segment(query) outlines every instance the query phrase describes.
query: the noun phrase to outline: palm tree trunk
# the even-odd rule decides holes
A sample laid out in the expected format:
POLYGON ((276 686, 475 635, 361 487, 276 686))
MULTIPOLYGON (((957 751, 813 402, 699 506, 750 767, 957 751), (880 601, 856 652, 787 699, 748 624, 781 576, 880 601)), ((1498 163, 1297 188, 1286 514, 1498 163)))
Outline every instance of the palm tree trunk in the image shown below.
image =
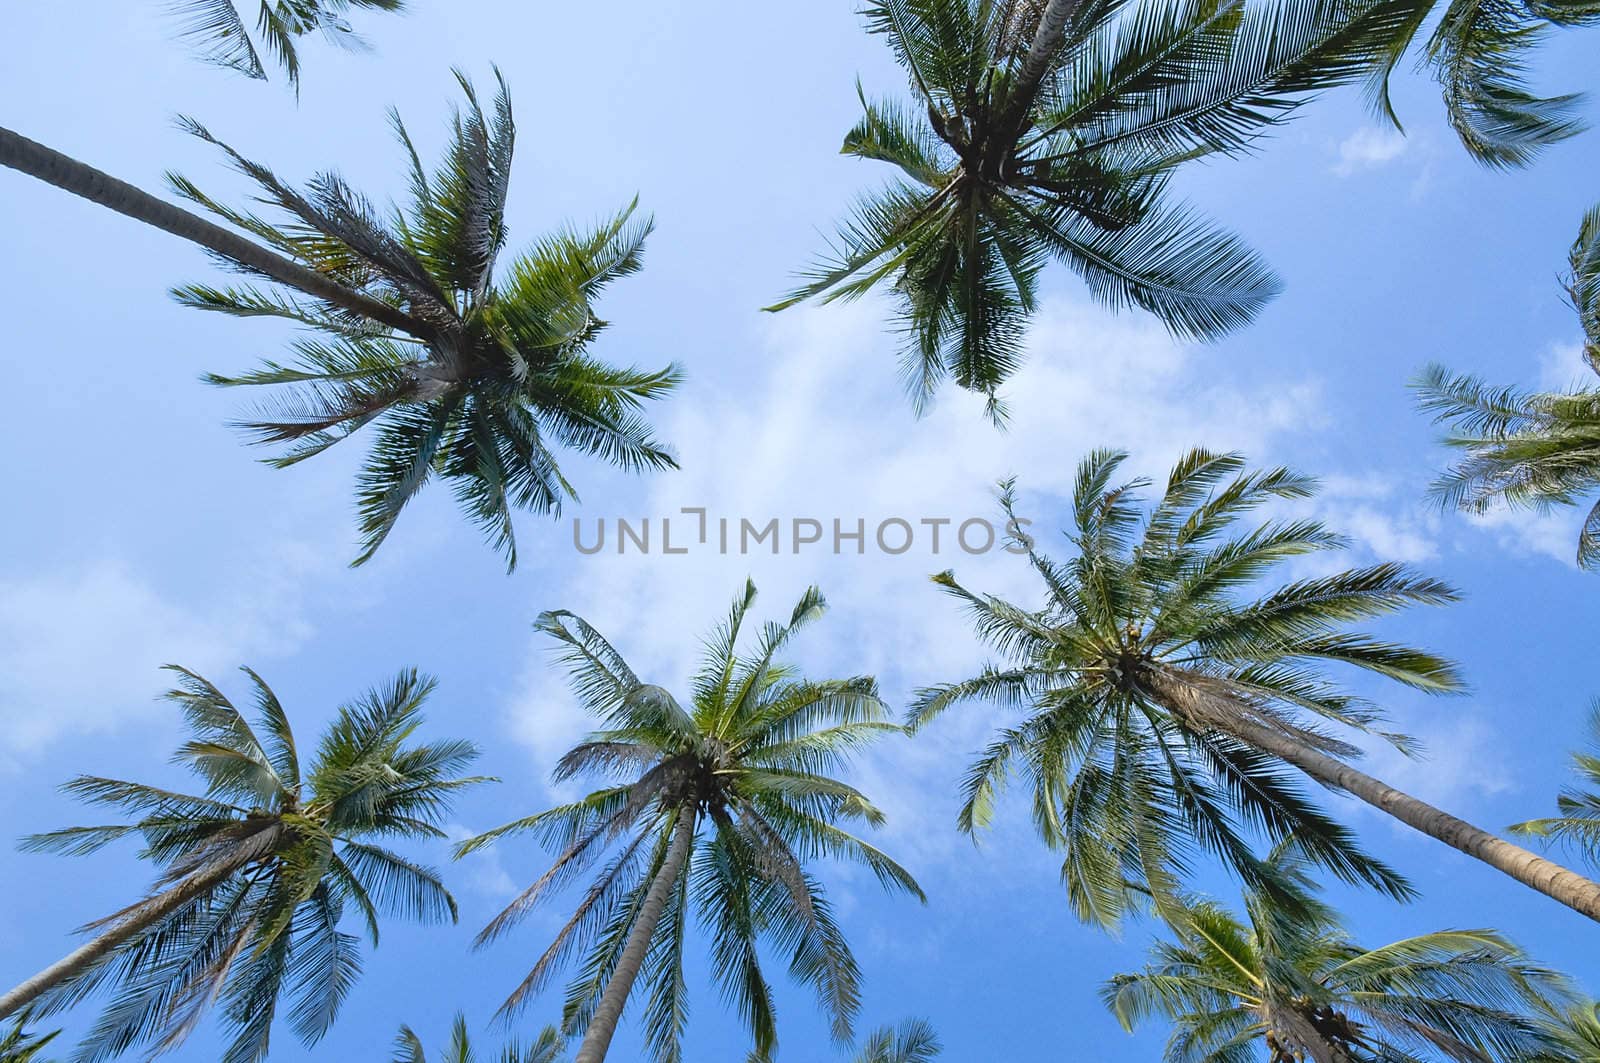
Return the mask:
POLYGON ((1227 701, 1227 696, 1162 670, 1151 677, 1152 688, 1167 709, 1179 717, 1221 730, 1249 745, 1284 760, 1320 782, 1350 794, 1423 833, 1489 865, 1600 923, 1600 884, 1409 795, 1280 730, 1255 720, 1255 713, 1236 703, 1209 709, 1205 703, 1212 699, 1227 701))
POLYGON ((0 163, 203 247, 313 297, 425 340, 432 332, 399 309, 347 288, 329 277, 283 257, 234 232, 155 197, 127 183, 0 126, 0 163))
POLYGON ((997 146, 1002 143, 1008 154, 1024 127, 1042 81, 1063 42, 1067 25, 1080 6, 1081 0, 1048 0, 1016 80, 1010 92, 1006 108, 996 126, 999 133, 996 138, 997 146))
POLYGON ((251 859, 253 855, 247 852, 234 859, 226 860, 188 877, 161 893, 130 909, 108 929, 70 954, 21 983, 0 997, 0 1020, 7 1017, 31 1004, 43 994, 87 972, 120 946, 190 902, 212 890, 251 859))
POLYGON ((695 818, 692 808, 680 811, 673 838, 661 866, 647 893, 620 958, 585 1034, 573 1063, 603 1063, 636 978, 647 954, 651 939, 689 854, 695 829, 695 818))

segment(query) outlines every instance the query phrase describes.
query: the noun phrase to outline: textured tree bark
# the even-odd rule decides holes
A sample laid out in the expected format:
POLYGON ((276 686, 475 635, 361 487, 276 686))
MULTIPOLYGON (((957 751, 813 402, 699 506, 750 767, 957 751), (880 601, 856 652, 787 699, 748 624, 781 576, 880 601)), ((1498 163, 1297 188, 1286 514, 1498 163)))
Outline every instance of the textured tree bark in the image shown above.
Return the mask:
POLYGON ((232 231, 149 194, 132 185, 5 128, 0 128, 0 163, 258 270, 270 278, 304 293, 424 340, 431 338, 432 331, 397 308, 351 290, 323 274, 285 258, 232 231))
POLYGON ((46 992, 87 972, 119 946, 186 904, 213 889, 248 863, 251 856, 247 854, 190 876, 139 906, 95 938, 0 997, 0 1020, 26 1007, 46 992))
POLYGON ((1009 101, 996 127, 1008 153, 1025 126, 1027 116, 1052 59, 1063 43, 1066 27, 1082 0, 1048 0, 1015 83, 1011 89, 1009 101))
POLYGON ((1409 795, 1256 719, 1248 707, 1236 704, 1207 708, 1207 699, 1227 699, 1202 680, 1190 682, 1171 670, 1158 670, 1149 677, 1155 695, 1180 718, 1199 721, 1226 732, 1245 743, 1288 762, 1320 782, 1346 792, 1418 830, 1494 868, 1600 923, 1600 884, 1409 795))
POLYGON ((663 863, 650 887, 617 965, 585 1034, 574 1063, 603 1063, 637 976, 648 951, 651 938, 687 859, 694 835, 695 818, 691 809, 681 812, 663 863))

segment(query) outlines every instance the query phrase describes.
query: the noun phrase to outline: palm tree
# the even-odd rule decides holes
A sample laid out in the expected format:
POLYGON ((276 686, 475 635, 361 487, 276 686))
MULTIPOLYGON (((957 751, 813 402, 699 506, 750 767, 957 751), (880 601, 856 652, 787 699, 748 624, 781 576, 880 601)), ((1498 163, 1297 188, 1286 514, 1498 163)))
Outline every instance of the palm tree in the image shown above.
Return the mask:
POLYGON ((461 845, 462 855, 509 835, 532 832, 559 852, 554 864, 482 931, 480 945, 505 933, 548 894, 597 869, 571 917, 500 1010, 507 1014, 531 998, 572 953, 584 953, 581 972, 566 992, 567 1031, 586 1030, 575 1063, 603 1061, 637 980, 649 989, 642 1020, 657 1060, 677 1060, 687 1004, 682 950, 691 906, 711 934, 710 951, 721 986, 752 1031, 756 1059, 769 1059, 777 1041, 772 995, 757 949, 764 940, 789 957, 791 976, 815 988, 837 1038, 848 1039, 859 1002, 858 967, 826 895, 806 864, 821 857, 865 864, 883 885, 923 897, 912 876, 880 851, 840 827, 841 820, 880 824, 883 816, 860 791, 832 776, 856 750, 884 733, 896 733, 871 677, 808 680, 776 658, 796 634, 825 610, 816 587, 804 593, 786 623, 767 623, 750 654, 739 654, 740 634, 756 591, 749 582, 710 640, 686 708, 663 688, 642 683, 617 651, 589 623, 567 612, 545 612, 536 627, 557 639, 579 700, 603 727, 563 757, 553 773, 557 783, 596 773, 620 780, 573 802, 507 824, 461 845))
MULTIPOLYGON (((513 1042, 502 1047, 500 1054, 494 1058, 494 1063, 564 1063, 565 1040, 554 1026, 543 1029, 535 1040, 526 1046, 513 1042)), ((464 1015, 458 1014, 454 1020, 450 1043, 439 1063, 490 1063, 475 1052, 464 1015)), ((394 1063, 427 1063, 426 1052, 420 1039, 409 1026, 402 1026, 395 1043, 394 1063)))
POLYGON ((0 1038, 0 1063, 48 1063, 38 1055, 61 1031, 56 1031, 42 1035, 31 1035, 27 1031, 31 1016, 30 1012, 24 1011, 18 1016, 4 1036, 0 1038))
MULTIPOLYGON (((1573 504, 1600 488, 1600 385, 1555 393, 1531 393, 1512 388, 1491 388, 1475 376, 1455 375, 1437 364, 1430 365, 1416 384, 1423 409, 1434 414, 1436 422, 1451 422, 1451 432, 1444 444, 1465 451, 1466 457, 1433 484, 1431 493, 1442 505, 1480 514, 1502 505, 1542 510, 1573 504)), ((1566 294, 1578 315, 1585 334, 1584 357, 1592 369, 1600 374, 1600 208, 1599 204, 1586 214, 1570 253, 1566 294)), ((1577 562, 1585 569, 1600 569, 1600 506, 1598 502, 1589 512, 1579 536, 1577 562)))
POLYGON ((441 165, 430 177, 397 117, 395 127, 410 161, 411 205, 387 218, 333 173, 321 174, 301 193, 187 121, 190 132, 220 147, 284 217, 278 224, 216 202, 184 177, 171 178, 178 193, 233 226, 218 226, 5 129, 0 129, 0 162, 204 246, 230 266, 299 292, 190 285, 174 293, 185 305, 247 317, 270 316, 297 322, 317 336, 296 342, 291 363, 268 362, 252 373, 208 378, 221 386, 266 386, 282 392, 247 426, 256 442, 284 447, 270 463, 282 468, 314 456, 370 424, 375 439, 356 486, 364 562, 374 554, 406 505, 432 476, 449 482, 460 505, 515 566, 513 507, 554 515, 576 489, 562 474, 552 449, 559 444, 633 471, 676 466, 637 411, 679 382, 676 367, 651 372, 605 365, 586 352, 606 324, 594 315, 593 299, 610 281, 637 271, 650 225, 631 205, 590 233, 567 229, 546 237, 496 275, 496 260, 505 242, 504 211, 515 133, 504 81, 487 117, 468 81, 458 74, 466 99, 441 165))
MULTIPOLYGON (((1328 728, 1381 735, 1405 748, 1405 738, 1381 732, 1382 711, 1331 683, 1324 666, 1349 665, 1433 695, 1462 689, 1455 667, 1431 654, 1348 629, 1354 623, 1457 597, 1445 584, 1388 562, 1259 588, 1272 569, 1291 559, 1343 548, 1346 540, 1312 519, 1281 519, 1236 532, 1235 523, 1261 505, 1310 496, 1315 483, 1282 467, 1248 472, 1242 456, 1196 450, 1178 460, 1159 502, 1145 506, 1142 480, 1113 484, 1125 454, 1095 451, 1078 467, 1068 539, 1077 553, 1060 563, 1024 544, 1048 596, 1038 610, 968 591, 948 572, 934 578, 969 607, 979 635, 1007 659, 972 678, 920 691, 909 720, 920 727, 960 700, 981 699, 1024 713, 1020 722, 1004 728, 966 775, 960 826, 970 832, 990 821, 999 792, 1013 766, 1031 782, 1033 819, 1042 838, 1065 851, 1063 877, 1079 917, 1110 925, 1147 893, 1167 917, 1179 919, 1180 878, 1200 849, 1218 855, 1256 892, 1279 888, 1241 832, 1241 820, 1278 842, 1293 835, 1308 859, 1343 879, 1405 898, 1411 890, 1397 874, 1359 849, 1352 834, 1301 793, 1285 766, 1364 802, 1593 918, 1600 919, 1600 886, 1364 773, 1350 763, 1360 751, 1328 728)), ((1014 521, 1009 484, 1002 505, 1014 521)))
MULTIPOLYGON (((1591 0, 1449 0, 1439 4, 1440 14, 1422 50, 1422 58, 1440 84, 1448 119, 1464 148, 1479 162, 1496 169, 1528 165, 1543 148, 1581 132, 1585 125, 1575 116, 1582 95, 1568 94, 1546 97, 1533 94, 1524 78, 1529 55, 1550 27, 1573 27, 1600 22, 1600 5, 1591 0)), ((1418 38, 1429 13, 1424 7, 1393 39, 1390 58, 1369 86, 1369 94, 1379 113, 1399 125, 1388 96, 1388 74, 1418 38)))
POLYGON ((1266 895, 1246 892, 1243 919, 1212 900, 1195 901, 1174 940, 1154 943, 1143 971, 1115 976, 1103 988, 1101 997, 1129 1032, 1152 1015, 1163 1016, 1174 1025, 1164 1056, 1168 1063, 1205 1059, 1235 1063, 1267 1057, 1274 1063, 1391 1063, 1525 1061, 1548 1046, 1542 1014, 1569 993, 1561 976, 1533 964, 1499 933, 1491 930, 1444 931, 1408 938, 1369 950, 1354 942, 1335 911, 1314 896, 1314 885, 1292 852, 1280 852, 1272 859, 1300 900, 1291 912, 1266 895))
POLYGON ((1512 833, 1560 842, 1575 847, 1592 866, 1600 867, 1600 701, 1591 712, 1589 724, 1591 745, 1589 751, 1572 754, 1573 768, 1586 788, 1568 787, 1557 797, 1559 816, 1530 820, 1510 827, 1512 833))
POLYGON ((91 941, 0 997, 0 1018, 37 1003, 49 1010, 70 1006, 101 988, 115 994, 75 1059, 101 1060, 143 1043, 155 1054, 179 1045, 219 998, 232 1040, 224 1063, 249 1063, 264 1058, 280 995, 290 997, 289 1025, 304 1042, 312 1043, 328 1031, 361 969, 359 939, 338 929, 347 908, 355 909, 376 946, 381 913, 432 921, 456 919, 456 904, 435 873, 383 846, 390 839, 439 838, 456 791, 485 780, 458 774, 478 753, 468 741, 411 742, 434 681, 410 669, 342 707, 305 766, 286 714, 266 682, 247 668, 259 723, 253 727, 220 690, 193 672, 171 665, 178 684, 165 697, 181 708, 192 736, 174 755, 206 781, 202 796, 135 782, 82 775, 64 790, 91 803, 115 806, 137 818, 116 825, 74 827, 26 838, 24 849, 82 855, 131 835, 144 839, 142 856, 164 868, 150 894, 85 928, 98 932, 91 941))
POLYGON ((931 1025, 920 1019, 902 1021, 898 1028, 885 1026, 875 1031, 867 1038, 854 1063, 932 1063, 940 1054, 942 1046, 931 1025))
POLYGON ((396 12, 403 9, 405 0, 259 0, 255 20, 255 40, 235 0, 181 0, 173 7, 184 23, 181 34, 206 60, 263 81, 267 76, 261 57, 264 52, 280 66, 291 85, 298 87, 300 67, 297 49, 297 39, 316 31, 333 44, 349 48, 359 48, 363 44, 344 15, 351 7, 396 12))
POLYGON ((1304 94, 1360 77, 1381 64, 1391 41, 1430 0, 1286 0, 1258 9, 1230 0, 875 0, 864 8, 872 32, 883 35, 911 80, 911 103, 862 100, 865 116, 844 138, 844 154, 891 163, 902 172, 895 182, 863 200, 841 228, 834 254, 774 311, 812 297, 852 299, 884 284, 894 292, 908 341, 904 362, 907 385, 919 411, 946 378, 989 397, 991 414, 1003 417, 996 390, 1020 363, 1040 270, 1051 257, 1071 265, 1099 301, 1115 309, 1134 304, 1154 314, 1179 336, 1212 340, 1251 320, 1280 288, 1271 271, 1239 240, 1167 201, 1167 181, 1184 162, 1210 154, 1239 155, 1295 109, 1304 94))

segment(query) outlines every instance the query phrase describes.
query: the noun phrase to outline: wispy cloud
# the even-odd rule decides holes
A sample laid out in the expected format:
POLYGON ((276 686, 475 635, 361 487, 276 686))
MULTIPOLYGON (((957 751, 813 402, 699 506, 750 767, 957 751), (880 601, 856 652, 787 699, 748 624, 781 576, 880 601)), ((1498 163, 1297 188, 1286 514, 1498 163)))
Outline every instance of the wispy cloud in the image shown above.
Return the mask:
POLYGON ((302 590, 325 563, 286 543, 273 561, 235 581, 223 580, 185 593, 157 585, 125 561, 107 558, 65 571, 0 576, 0 738, 0 754, 33 751, 67 734, 109 732, 156 716, 153 695, 165 687, 158 666, 173 662, 208 673, 224 672, 244 663, 290 653, 312 633, 305 616, 302 590))
POLYGON ((1366 126, 1356 130, 1337 146, 1337 160, 1333 168, 1335 175, 1347 177, 1359 172, 1380 168, 1394 161, 1407 152, 1409 143, 1403 135, 1393 130, 1366 126))

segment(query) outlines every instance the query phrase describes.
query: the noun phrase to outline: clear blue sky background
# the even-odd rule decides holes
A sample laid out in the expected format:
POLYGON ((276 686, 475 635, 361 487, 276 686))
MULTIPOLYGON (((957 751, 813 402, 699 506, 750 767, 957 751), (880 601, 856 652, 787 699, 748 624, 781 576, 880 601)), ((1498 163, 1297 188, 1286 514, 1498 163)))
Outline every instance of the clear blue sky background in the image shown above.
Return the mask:
MULTIPOLYGON (((511 82, 521 130, 510 210, 513 248, 566 219, 591 220, 640 194, 659 222, 643 271, 606 295, 600 355, 626 363, 683 362, 689 382, 657 415, 685 470, 647 481, 575 464, 588 518, 663 516, 693 504, 730 517, 984 516, 997 477, 1021 476, 1026 507, 1048 527, 1079 455, 1095 444, 1129 447, 1140 469, 1157 470, 1189 444, 1239 448, 1325 477, 1329 489, 1310 509, 1355 536, 1353 559, 1402 558, 1460 584, 1468 601, 1391 624, 1389 632, 1462 659, 1474 692, 1444 703, 1369 688, 1431 751, 1417 764, 1375 753, 1378 772, 1491 828, 1551 810, 1590 698, 1597 583, 1571 566, 1573 514, 1469 522, 1418 501, 1441 457, 1404 384, 1430 358, 1507 382, 1562 383, 1576 375, 1576 327, 1555 280, 1582 211, 1597 198, 1598 136, 1563 144, 1530 172, 1492 175, 1469 164, 1448 134, 1431 84, 1408 78, 1396 94, 1411 135, 1402 141, 1369 122, 1354 91, 1315 101, 1255 159, 1194 169, 1185 194, 1252 242, 1282 271, 1288 290, 1254 327, 1214 347, 1177 346, 1147 319, 1099 311, 1065 270, 1051 270, 1026 369, 1012 384, 1013 431, 997 435, 966 396, 950 394, 920 422, 901 399, 881 305, 761 315, 854 195, 886 175, 836 154, 860 75, 871 92, 900 92, 900 75, 847 2, 551 5, 494 0, 416 0, 411 18, 363 18, 375 52, 352 56, 309 47, 302 97, 191 62, 153 1, 10 10, 0 83, 3 123, 153 190, 170 167, 233 195, 240 183, 169 120, 184 111, 296 181, 331 165, 379 199, 403 192, 402 159, 383 117, 396 104, 428 157, 440 142, 458 64, 484 84, 497 61, 511 82)), ((283 329, 183 311, 166 298, 169 285, 215 276, 197 250, 8 171, 0 172, 0 304, 5 316, 4 518, 0 536, 0 836, 90 820, 53 789, 78 771, 183 783, 165 758, 179 736, 157 665, 176 660, 232 684, 231 668, 249 662, 275 685, 303 736, 317 732, 340 700, 410 664, 441 677, 429 732, 474 737, 501 783, 462 802, 454 829, 473 832, 549 804, 548 767, 583 724, 529 625, 538 610, 566 606, 592 618, 653 681, 682 688, 698 641, 748 572, 774 615, 815 580, 834 607, 798 654, 818 674, 876 673, 897 705, 919 684, 959 676, 981 659, 955 610, 923 577, 950 564, 972 585, 1021 593, 1030 585, 1013 558, 930 555, 925 541, 905 556, 578 556, 569 521, 520 521, 523 565, 512 577, 436 490, 417 503, 374 563, 355 571, 350 486, 361 443, 286 473, 263 468, 227 424, 240 405, 196 380, 283 351, 283 329)), ((1078 926, 1018 804, 979 848, 955 835, 953 791, 962 766, 995 721, 975 708, 863 762, 859 779, 892 815, 883 841, 928 887, 928 907, 882 898, 861 874, 827 872, 869 980, 864 1026, 922 1014, 937 1023, 953 1060, 1153 1060, 1165 1031, 1125 1036, 1094 996, 1105 977, 1138 964, 1152 927, 1133 925, 1118 940, 1078 926)), ((469 953, 470 935, 543 865, 529 844, 449 868, 464 913, 459 928, 391 927, 334 1033, 311 1054, 281 1030, 274 1058, 380 1059, 401 1021, 441 1041, 453 1010, 485 1022, 563 914, 559 905, 486 953, 469 953)), ((1331 892, 1370 944, 1436 928, 1493 925, 1600 992, 1594 926, 1527 891, 1342 799, 1328 798, 1376 850, 1413 876, 1425 898, 1405 908, 1342 887, 1331 892)), ((126 850, 82 860, 0 853, 0 977, 10 983, 60 955, 74 926, 125 903, 150 877, 126 850)), ((696 986, 687 1057, 711 1063, 742 1059, 746 1043, 692 950, 696 986)), ((839 1058, 807 997, 782 985, 783 1058, 810 1063, 839 1058)), ((1574 34, 1546 50, 1539 66, 1554 87, 1583 84, 1596 38, 1574 34)), ((208 1025, 176 1058, 214 1059, 218 1041, 208 1025)), ((529 1028, 556 1017, 556 995, 530 1009, 529 1028)), ((613 1055, 636 1058, 631 1030, 613 1055)))

